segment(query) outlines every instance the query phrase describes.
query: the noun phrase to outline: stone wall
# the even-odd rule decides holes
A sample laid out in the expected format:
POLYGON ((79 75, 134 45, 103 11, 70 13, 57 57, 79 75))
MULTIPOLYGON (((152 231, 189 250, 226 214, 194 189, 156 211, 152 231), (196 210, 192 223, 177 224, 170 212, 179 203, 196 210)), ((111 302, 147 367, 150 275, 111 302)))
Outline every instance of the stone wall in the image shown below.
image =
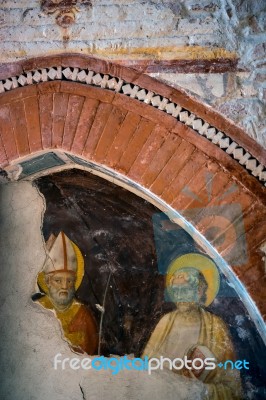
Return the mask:
MULTIPOLYGON (((238 129, 212 112, 211 106, 244 128, 257 143, 266 146, 265 117, 266 88, 265 81, 265 7, 263 1, 241 0, 164 1, 116 0, 81 1, 73 0, 54 1, 50 0, 0 0, 0 62, 3 64, 33 57, 67 53, 85 54, 131 66, 175 87, 181 87, 211 108, 202 107, 197 103, 193 107, 213 121, 219 119, 219 129, 227 128, 234 137, 238 129)), ((202 207, 209 208, 230 189, 233 183, 237 183, 238 192, 230 194, 226 201, 242 205, 250 261, 243 266, 235 265, 234 270, 244 284, 259 310, 265 315, 265 261, 264 257, 265 235, 265 193, 259 183, 212 143, 197 140, 189 126, 183 126, 170 133, 174 126, 170 116, 157 116, 157 111, 126 97, 92 87, 84 89, 77 83, 61 82, 47 82, 38 86, 22 88, 2 96, 1 109, 1 138, 6 137, 2 144, 1 163, 5 166, 26 155, 30 156, 37 151, 62 148, 85 156, 111 168, 118 165, 117 171, 122 172, 178 209, 195 207, 195 199, 188 199, 182 188, 187 187, 199 195, 204 195, 206 171, 216 179, 213 199, 207 198, 202 207), (119 145, 112 147, 112 157, 106 156, 110 138, 99 122, 109 119, 116 129, 112 132, 119 145), (127 147, 126 136, 131 134, 140 121, 145 129, 135 138, 141 139, 127 147), (85 138, 92 137, 94 149, 86 151, 85 138), (75 115, 83 110, 86 117, 79 126, 75 115), (145 133, 155 147, 143 146, 142 140, 145 133), (86 119, 99 106, 99 120, 86 119), (128 152, 121 165, 117 154, 121 149, 128 152), (123 130, 124 117, 131 123, 123 130), (93 124, 97 127, 90 137, 89 132, 93 124), (168 162, 175 151, 174 164, 168 162), (192 153, 191 164, 186 164, 192 153), (169 188, 162 197, 166 184, 169 188), (152 158, 159 155, 159 162, 152 158)), ((0 299, 1 345, 1 378, 0 399, 97 399, 114 398, 155 399, 168 398, 201 399, 205 388, 196 381, 188 388, 181 379, 165 377, 160 373, 151 377, 123 372, 117 380, 108 372, 89 374, 66 370, 62 381, 62 372, 53 370, 53 360, 59 349, 65 357, 73 356, 66 343, 62 342, 60 327, 52 316, 41 310, 30 299, 38 272, 45 256, 41 227, 45 205, 41 195, 31 182, 20 181, 1 185, 1 293, 0 299)), ((172 90, 157 82, 163 93, 172 95, 172 90)), ((139 82, 149 83, 150 78, 143 75, 139 82)), ((17 171, 14 164, 9 173, 15 177, 17 171)), ((197 226, 202 233, 210 225, 197 226)), ((240 159, 245 156, 237 149, 240 159)), ((232 223, 239 223, 239 215, 232 223)), ((150 82, 152 91, 154 83, 150 82)))
POLYGON ((239 0, 233 2, 224 0, 149 1, 127 0, 120 1, 114 0, 86 1, 64 1, 56 5, 51 1, 25 0, 19 1, 2 0, 0 7, 0 27, 1 51, 0 61, 4 63, 34 56, 71 52, 94 55, 106 59, 113 60, 135 66, 140 60, 146 62, 155 61, 156 68, 153 67, 153 76, 174 86, 180 86, 240 125, 260 144, 266 145, 264 120, 265 116, 266 87, 265 80, 265 5, 263 1, 239 0), (221 73, 221 63, 224 58, 231 60, 225 69, 221 73), (210 62, 206 69, 206 60, 210 62), (176 62, 175 66, 170 64, 176 62))

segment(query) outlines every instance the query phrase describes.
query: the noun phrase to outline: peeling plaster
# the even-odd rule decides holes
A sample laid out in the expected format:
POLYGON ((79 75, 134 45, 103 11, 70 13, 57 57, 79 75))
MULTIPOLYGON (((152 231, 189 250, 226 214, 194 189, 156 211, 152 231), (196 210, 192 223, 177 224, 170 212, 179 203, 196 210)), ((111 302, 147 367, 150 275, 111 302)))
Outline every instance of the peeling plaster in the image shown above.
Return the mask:
MULTIPOLYGON (((179 392, 179 399, 203 399, 202 394, 205 390, 200 382, 191 382, 188 389, 182 384, 182 377, 169 376, 167 382, 160 372, 150 376, 146 373, 127 371, 120 372, 119 379, 108 371, 90 371, 66 369, 62 371, 53 369, 53 360, 56 354, 60 352, 63 357, 73 357, 74 353, 69 348, 68 344, 62 340, 60 327, 53 315, 42 309, 39 305, 32 302, 31 298, 36 282, 36 277, 45 259, 44 242, 41 232, 42 220, 45 207, 44 200, 32 182, 23 181, 0 185, 1 205, 0 212, 1 224, 0 261, 2 266, 1 271, 0 291, 1 295, 0 310, 1 341, 2 341, 0 362, 1 376, 0 398, 13 400, 17 399, 24 400, 48 400, 53 399, 57 400, 104 399, 127 398, 142 399, 144 394, 159 400, 165 396, 169 399, 175 399, 179 392)), ((75 357, 82 358, 82 356, 75 354, 75 357)))

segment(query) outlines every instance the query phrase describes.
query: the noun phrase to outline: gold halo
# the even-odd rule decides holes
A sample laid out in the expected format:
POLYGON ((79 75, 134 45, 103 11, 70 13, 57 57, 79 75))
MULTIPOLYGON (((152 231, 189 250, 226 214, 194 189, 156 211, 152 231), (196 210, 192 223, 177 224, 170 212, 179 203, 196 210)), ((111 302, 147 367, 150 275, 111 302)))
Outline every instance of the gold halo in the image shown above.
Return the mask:
POLYGON ((218 270, 216 264, 212 260, 205 256, 201 254, 195 253, 189 253, 179 257, 175 259, 170 263, 166 277, 166 287, 170 286, 171 279, 174 273, 178 270, 182 268, 189 267, 194 268, 200 271, 203 275, 208 285, 208 288, 206 292, 206 299, 205 304, 206 306, 210 305, 216 296, 219 290, 220 284, 220 278, 218 270))
MULTIPOLYGON (((80 250, 76 244, 74 242, 70 241, 73 247, 77 260, 77 276, 75 284, 75 289, 76 291, 79 287, 82 281, 84 274, 84 259, 80 250)), ((48 293, 48 288, 45 281, 45 275, 44 271, 42 271, 38 273, 37 282, 42 292, 47 293, 48 293)))

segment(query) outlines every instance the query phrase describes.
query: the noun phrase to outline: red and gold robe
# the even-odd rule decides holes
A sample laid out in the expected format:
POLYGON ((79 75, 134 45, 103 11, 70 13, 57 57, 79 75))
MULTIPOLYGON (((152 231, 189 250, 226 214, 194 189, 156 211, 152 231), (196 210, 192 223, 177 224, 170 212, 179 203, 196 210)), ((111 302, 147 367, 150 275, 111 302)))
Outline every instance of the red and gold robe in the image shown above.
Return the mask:
POLYGON ((38 300, 38 301, 43 307, 53 311, 61 323, 64 334, 65 337, 71 346, 72 349, 77 352, 85 352, 89 355, 93 355, 97 354, 98 344, 98 333, 96 323, 93 316, 89 310, 82 304, 77 301, 73 301, 69 308, 62 312, 56 309, 48 296, 44 296, 38 300))

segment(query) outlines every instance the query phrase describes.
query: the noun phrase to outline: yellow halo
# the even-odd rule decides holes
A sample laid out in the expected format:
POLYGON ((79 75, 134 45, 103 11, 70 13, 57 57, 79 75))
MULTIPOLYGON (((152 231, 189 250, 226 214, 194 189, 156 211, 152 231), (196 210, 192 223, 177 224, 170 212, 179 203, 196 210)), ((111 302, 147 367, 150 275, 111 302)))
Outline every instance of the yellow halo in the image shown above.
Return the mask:
POLYGON ((210 305, 216 296, 219 290, 220 284, 220 276, 216 264, 212 260, 205 256, 201 254, 195 253, 189 253, 179 257, 175 259, 170 263, 166 277, 166 287, 170 286, 171 279, 175 272, 182 268, 189 267, 194 268, 200 271, 203 275, 207 283, 208 287, 206 294, 206 299, 205 304, 206 306, 210 305))
MULTIPOLYGON (((74 242, 70 241, 73 247, 77 260, 77 278, 75 284, 75 289, 76 291, 79 287, 82 281, 84 274, 84 259, 80 250, 76 244, 74 242)), ((38 273, 37 282, 42 292, 47 293, 48 293, 48 288, 45 281, 45 275, 44 271, 42 271, 38 273)))

